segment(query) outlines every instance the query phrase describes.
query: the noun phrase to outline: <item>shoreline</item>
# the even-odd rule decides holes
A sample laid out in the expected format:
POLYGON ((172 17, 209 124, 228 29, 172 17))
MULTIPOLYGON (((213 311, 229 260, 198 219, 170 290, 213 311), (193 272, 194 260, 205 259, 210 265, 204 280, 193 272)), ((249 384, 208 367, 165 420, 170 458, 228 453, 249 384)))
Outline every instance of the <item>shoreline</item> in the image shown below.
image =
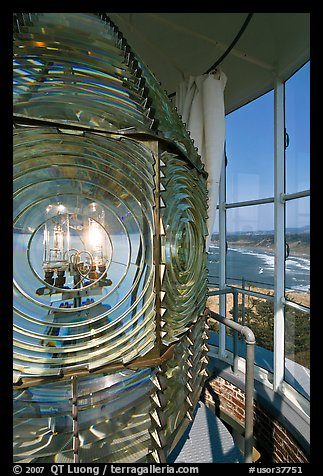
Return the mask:
MULTIPOLYGON (((228 252, 230 249, 233 250, 249 251, 256 252, 257 250, 265 252, 274 256, 275 252, 274 248, 265 246, 252 246, 252 244, 248 243, 239 243, 239 245, 233 245, 228 242, 228 252)), ((310 254, 308 253, 295 250, 290 250, 289 256, 290 258, 294 257, 298 257, 310 260, 310 254)), ((214 242, 210 242, 214 247, 219 248, 219 245, 214 242)))

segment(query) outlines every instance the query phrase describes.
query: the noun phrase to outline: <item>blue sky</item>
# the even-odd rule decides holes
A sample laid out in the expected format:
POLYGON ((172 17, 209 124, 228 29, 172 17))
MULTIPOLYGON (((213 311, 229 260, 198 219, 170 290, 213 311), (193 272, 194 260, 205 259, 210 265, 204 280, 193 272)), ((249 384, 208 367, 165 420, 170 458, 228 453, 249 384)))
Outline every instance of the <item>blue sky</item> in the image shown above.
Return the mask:
MULTIPOLYGON (((274 193, 274 92, 270 91, 256 100, 226 116, 226 148, 228 160, 227 175, 227 203, 273 197, 274 193)), ((310 65, 308 63, 286 82, 285 112, 286 116, 286 128, 290 141, 289 146, 286 150, 286 192, 291 193, 309 189, 310 185, 309 133, 310 129, 310 105, 309 101, 310 89, 310 65)), ((248 226, 252 231, 263 230, 272 230, 274 218, 273 204, 268 204, 227 210, 227 231, 248 231, 248 226)), ((309 197, 290 202, 286 205, 286 227, 301 227, 309 224, 309 197)))

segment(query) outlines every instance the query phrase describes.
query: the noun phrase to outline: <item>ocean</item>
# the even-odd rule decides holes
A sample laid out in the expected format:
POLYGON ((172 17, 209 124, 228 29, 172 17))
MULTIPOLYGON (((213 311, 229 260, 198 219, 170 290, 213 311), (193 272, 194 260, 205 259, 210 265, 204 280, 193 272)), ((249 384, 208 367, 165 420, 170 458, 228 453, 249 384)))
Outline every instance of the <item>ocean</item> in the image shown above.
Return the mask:
MULTIPOLYGON (((257 249, 237 248, 229 248, 227 254, 227 268, 228 284, 242 284, 242 278, 247 283, 255 284, 260 287, 274 288, 274 254, 257 249)), ((289 256, 286 261, 285 276, 285 284, 287 289, 290 290, 306 292, 310 292, 310 258, 305 256, 289 256)), ((209 249, 208 256, 209 284, 219 284, 219 247, 211 244, 209 249)))

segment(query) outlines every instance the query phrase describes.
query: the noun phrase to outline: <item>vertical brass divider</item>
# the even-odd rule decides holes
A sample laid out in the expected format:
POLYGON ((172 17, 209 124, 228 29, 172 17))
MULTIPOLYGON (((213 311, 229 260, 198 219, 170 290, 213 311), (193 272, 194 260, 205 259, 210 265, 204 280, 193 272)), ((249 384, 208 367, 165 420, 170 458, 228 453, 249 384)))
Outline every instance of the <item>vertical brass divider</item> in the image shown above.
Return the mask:
MULTIPOLYGON (((154 182, 155 180, 153 217, 154 221, 153 250, 153 262, 155 269, 155 281, 154 285, 155 299, 155 309, 156 315, 155 319, 156 329, 156 343, 153 350, 156 358, 161 357, 165 349, 162 343, 162 329, 161 322, 162 318, 161 309, 161 292, 162 288, 161 277, 162 256, 161 251, 161 236, 163 232, 161 225, 160 200, 161 184, 160 175, 160 161, 161 145, 158 140, 148 140, 146 141, 141 139, 140 142, 144 143, 152 152, 154 159, 154 182)), ((166 442, 164 434, 164 429, 166 424, 165 409, 166 401, 164 392, 167 386, 167 380, 164 375, 165 372, 159 361, 159 369, 153 382, 156 387, 151 396, 151 408, 150 412, 151 424, 149 430, 151 446, 147 456, 149 462, 158 463, 166 463, 166 455, 165 448, 166 442)))
POLYGON ((72 407, 73 429, 73 437, 72 441, 73 447, 73 455, 74 463, 79 463, 79 454, 78 452, 79 448, 79 444, 78 421, 78 417, 77 394, 77 390, 78 392, 77 383, 77 378, 74 374, 71 378, 72 390, 72 407))
POLYGON ((155 183, 154 198, 155 202, 154 209, 154 226, 153 247, 153 251, 155 271, 155 286, 156 300, 155 304, 156 314, 156 350, 159 357, 162 351, 161 322, 161 229, 160 198, 161 185, 160 178, 160 145, 158 141, 152 141, 148 144, 154 155, 155 162, 154 166, 155 176, 155 183))

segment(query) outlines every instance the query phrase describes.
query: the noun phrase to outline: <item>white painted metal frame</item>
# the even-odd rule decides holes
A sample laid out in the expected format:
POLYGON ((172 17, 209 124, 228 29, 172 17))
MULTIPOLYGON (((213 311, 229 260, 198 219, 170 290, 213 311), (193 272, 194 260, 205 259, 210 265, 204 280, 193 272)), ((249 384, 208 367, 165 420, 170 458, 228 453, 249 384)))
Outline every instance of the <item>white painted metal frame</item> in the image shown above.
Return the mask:
MULTIPOLYGON (((226 235, 226 157, 223 162, 219 187, 219 290, 226 289, 226 254, 227 250, 226 235)), ((220 323, 219 326, 219 357, 225 357, 226 353, 226 330, 225 325, 220 323)), ((219 295, 219 312, 222 316, 226 316, 226 294, 219 295)))
MULTIPOLYGON (((274 196, 261 199, 234 203, 226 203, 226 165, 224 161, 220 179, 219 196, 219 247, 219 290, 229 289, 226 282, 226 260, 227 248, 226 225, 226 209, 269 203, 274 203, 274 229, 275 257, 274 292, 274 364, 273 389, 283 391, 284 386, 285 356, 284 348, 285 344, 285 307, 289 305, 305 312, 310 312, 310 310, 289 302, 285 297, 285 222, 286 218, 285 203, 289 200, 310 196, 310 189, 290 194, 285 194, 285 84, 280 78, 276 76, 274 92, 274 196)), ((219 336, 219 357, 225 358, 227 353, 225 348, 226 332, 225 326, 220 323, 219 336)), ((219 312, 222 316, 226 316, 226 294, 219 294, 219 312)))
POLYGON ((285 192, 285 136, 284 83, 280 78, 276 78, 274 92, 274 224, 275 236, 274 240, 275 246, 274 301, 274 391, 278 390, 284 379, 284 332, 285 328, 284 307, 285 285, 285 203, 283 199, 285 192))

